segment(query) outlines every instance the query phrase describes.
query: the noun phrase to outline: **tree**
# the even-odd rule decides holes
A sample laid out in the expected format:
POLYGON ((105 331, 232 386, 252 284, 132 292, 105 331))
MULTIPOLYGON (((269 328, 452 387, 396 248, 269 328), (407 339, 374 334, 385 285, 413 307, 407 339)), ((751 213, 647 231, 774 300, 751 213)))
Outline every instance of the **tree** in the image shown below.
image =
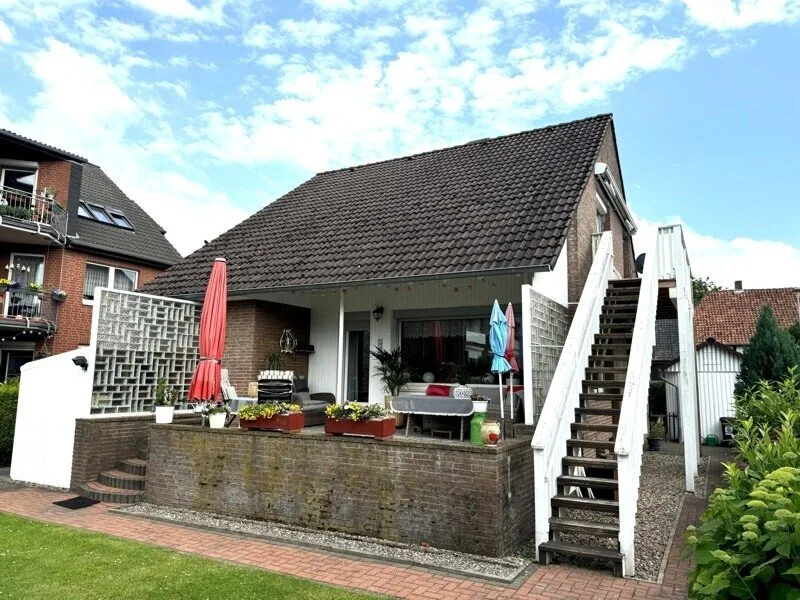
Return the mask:
POLYGON ((757 324, 756 330, 742 356, 740 372, 737 377, 734 393, 738 396, 762 380, 771 381, 781 381, 788 375, 790 366, 800 366, 800 348, 790 333, 780 328, 774 316, 771 306, 765 306, 762 310, 757 324))
POLYGON ((799 321, 787 329, 788 332, 795 340, 798 345, 800 345, 800 321, 799 321))
POLYGON ((709 293, 722 290, 723 288, 712 281, 711 281, 709 277, 705 277, 704 279, 692 277, 692 286, 693 300, 695 305, 700 302, 704 296, 709 293))

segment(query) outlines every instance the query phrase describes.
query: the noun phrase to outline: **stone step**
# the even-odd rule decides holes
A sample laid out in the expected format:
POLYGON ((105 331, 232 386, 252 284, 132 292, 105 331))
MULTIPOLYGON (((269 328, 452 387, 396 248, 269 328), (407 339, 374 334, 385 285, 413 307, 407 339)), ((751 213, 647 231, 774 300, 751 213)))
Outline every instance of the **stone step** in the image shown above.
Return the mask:
POLYGON ((142 501, 144 498, 144 491, 140 490, 125 490, 104 485, 98 482, 94 481, 80 485, 78 491, 79 495, 96 501, 123 504, 130 504, 142 501))
POLYGON ((589 448, 599 450, 607 450, 613 452, 615 445, 614 441, 593 440, 587 439, 567 439, 567 448, 589 448))
POLYGON ((614 479, 591 477, 586 477, 571 475, 562 475, 557 478, 557 485, 565 487, 597 488, 612 489, 618 489, 618 481, 614 479))
POLYGON ((616 538, 619 533, 619 528, 618 524, 592 522, 583 520, 562 518, 558 517, 551 517, 549 521, 551 530, 568 533, 574 533, 599 537, 603 537, 616 538))
POLYGON ((623 560, 623 556, 620 552, 606 548, 566 543, 554 541, 543 542, 539 545, 540 561, 545 564, 549 564, 553 554, 572 556, 583 558, 590 558, 612 562, 615 575, 622 576, 621 566, 623 560))
POLYGON ((131 459, 126 459, 120 462, 118 466, 118 470, 135 475, 146 476, 147 461, 136 458, 129 458, 131 459))
POLYGON ((586 423, 578 422, 574 422, 570 424, 573 431, 606 432, 616 434, 618 428, 617 424, 586 423))
POLYGON ((619 510, 619 504, 617 501, 596 499, 583 497, 556 495, 551 500, 551 504, 553 508, 567 508, 600 512, 618 514, 619 510))
POLYGON ((569 467, 583 467, 596 468, 610 470, 617 468, 617 460, 611 459, 576 456, 566 456, 562 458, 562 464, 565 469, 569 467))
POLYGON ((102 471, 98 479, 99 483, 110 487, 114 487, 126 490, 144 490, 146 478, 141 475, 136 475, 119 470, 102 471))

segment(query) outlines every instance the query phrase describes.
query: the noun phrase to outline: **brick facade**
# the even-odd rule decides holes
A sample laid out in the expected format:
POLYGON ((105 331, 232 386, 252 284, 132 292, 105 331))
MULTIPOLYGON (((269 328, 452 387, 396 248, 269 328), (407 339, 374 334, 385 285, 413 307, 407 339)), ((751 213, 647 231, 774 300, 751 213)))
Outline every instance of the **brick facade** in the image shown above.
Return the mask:
POLYGON ((183 507, 325 530, 333 530, 498 557, 512 553, 533 536, 533 461, 530 438, 508 440, 498 448, 473 447, 468 444, 443 444, 397 439, 380 442, 370 439, 301 434, 284 435, 229 429, 220 430, 172 425, 150 427, 149 459, 145 500, 156 504, 183 507))
MULTIPOLYGON (((283 329, 291 329, 293 333, 302 344, 307 344, 310 331, 310 309, 262 301, 236 301, 228 303, 226 345, 222 364, 228 369, 231 382, 239 394, 245 394, 249 382, 255 381, 259 372, 266 368, 266 359, 269 354, 279 352, 279 343, 283 329)), ((286 369, 294 370, 297 375, 308 376, 308 354, 283 355, 286 369)))
MULTIPOLYGON (((131 458, 137 458, 139 452, 147 451, 149 428, 154 422, 154 415, 138 415, 107 418, 76 418, 70 489, 76 490, 81 484, 96 480, 102 471, 113 469, 120 461, 131 458)), ((177 423, 192 424, 199 423, 200 416, 192 414, 176 415, 173 420, 177 423)))
POLYGON ((68 161, 39 160, 37 179, 37 189, 43 192, 47 187, 55 194, 55 199, 63 208, 67 209, 72 166, 73 162, 68 161))

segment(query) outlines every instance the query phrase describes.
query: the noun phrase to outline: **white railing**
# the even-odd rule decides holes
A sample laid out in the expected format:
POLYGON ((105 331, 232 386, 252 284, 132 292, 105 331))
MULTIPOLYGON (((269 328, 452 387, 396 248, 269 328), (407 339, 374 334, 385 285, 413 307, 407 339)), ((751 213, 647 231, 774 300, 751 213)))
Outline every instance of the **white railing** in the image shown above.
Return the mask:
MULTIPOLYGON (((648 432, 648 399, 652 359, 655 342, 655 327, 659 285, 659 278, 671 279, 674 259, 673 249, 683 248, 681 242, 673 239, 676 230, 673 226, 659 228, 656 241, 647 254, 643 271, 623 396, 615 447, 618 465, 619 528, 620 551, 623 555, 623 576, 634 576, 634 541, 640 477, 644 440, 648 432), (667 258, 661 255, 665 252, 671 253, 667 258), (661 272, 667 264, 667 272, 661 272)), ((680 236, 680 227, 677 231, 680 236)))
POLYGON ((613 272, 613 242, 611 232, 604 232, 600 240, 556 369, 531 443, 534 455, 535 530, 536 556, 538 561, 539 545, 549 540, 549 520, 551 516, 551 499, 557 492, 556 479, 562 472, 562 459, 566 452, 566 441, 571 435, 571 424, 574 419, 574 410, 579 407, 581 387, 595 335, 600 331, 600 315, 605 298, 608 284, 613 272))
POLYGON ((63 207, 52 198, 40 193, 34 194, 12 188, 0 186, 0 220, 4 217, 10 217, 21 220, 50 225, 60 238, 66 236, 67 213, 63 207))

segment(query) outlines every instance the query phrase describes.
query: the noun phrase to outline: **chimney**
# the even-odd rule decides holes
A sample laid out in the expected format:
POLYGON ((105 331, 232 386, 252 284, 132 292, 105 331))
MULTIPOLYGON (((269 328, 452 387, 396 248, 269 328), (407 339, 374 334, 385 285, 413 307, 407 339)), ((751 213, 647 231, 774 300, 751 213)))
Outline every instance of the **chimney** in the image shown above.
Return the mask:
POLYGON ((742 282, 741 280, 736 280, 734 283, 734 292, 736 293, 740 293, 743 291, 743 287, 742 282))

